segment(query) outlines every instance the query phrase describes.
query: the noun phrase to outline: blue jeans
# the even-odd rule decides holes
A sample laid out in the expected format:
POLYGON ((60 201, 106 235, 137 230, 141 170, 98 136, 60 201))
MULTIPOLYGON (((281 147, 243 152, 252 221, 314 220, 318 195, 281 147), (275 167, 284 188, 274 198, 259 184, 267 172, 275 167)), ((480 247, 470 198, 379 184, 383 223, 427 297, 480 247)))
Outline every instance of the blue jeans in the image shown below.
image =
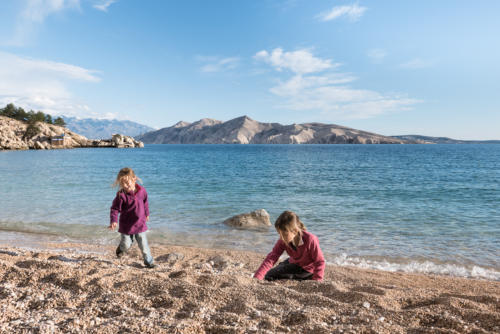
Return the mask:
POLYGON ((136 234, 132 235, 121 234, 121 238, 119 247, 122 252, 127 252, 131 246, 135 237, 136 240, 143 256, 144 264, 148 265, 153 264, 154 260, 151 254, 146 235, 146 232, 136 234))

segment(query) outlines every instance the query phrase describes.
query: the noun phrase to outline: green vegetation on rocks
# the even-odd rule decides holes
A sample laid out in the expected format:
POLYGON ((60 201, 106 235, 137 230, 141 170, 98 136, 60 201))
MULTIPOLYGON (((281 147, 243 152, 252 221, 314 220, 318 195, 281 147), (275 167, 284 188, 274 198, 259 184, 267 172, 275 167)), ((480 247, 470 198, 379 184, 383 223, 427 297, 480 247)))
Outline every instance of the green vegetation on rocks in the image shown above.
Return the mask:
MULTIPOLYGON (((15 119, 29 124, 31 125, 37 122, 42 122, 61 126, 65 126, 66 124, 63 118, 58 117, 53 120, 52 116, 44 113, 40 111, 36 112, 32 110, 26 112, 23 108, 14 106, 16 105, 10 103, 0 110, 0 115, 15 119)), ((30 131, 34 131, 33 126, 30 131)))

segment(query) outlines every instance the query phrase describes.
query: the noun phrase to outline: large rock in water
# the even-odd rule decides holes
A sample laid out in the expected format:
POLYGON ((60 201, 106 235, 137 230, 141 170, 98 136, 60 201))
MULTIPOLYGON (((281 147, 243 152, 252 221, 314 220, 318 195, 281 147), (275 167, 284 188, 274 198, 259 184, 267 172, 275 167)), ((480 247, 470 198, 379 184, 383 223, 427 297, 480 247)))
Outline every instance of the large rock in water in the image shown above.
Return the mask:
POLYGON ((145 146, 142 142, 138 141, 131 137, 122 135, 120 134, 113 134, 112 139, 112 143, 114 143, 114 146, 118 148, 130 148, 139 147, 141 148, 145 146))
POLYGON ((261 209, 255 211, 234 216, 225 220, 223 223, 230 226, 241 228, 252 228, 267 227, 271 226, 270 217, 266 210, 261 209))

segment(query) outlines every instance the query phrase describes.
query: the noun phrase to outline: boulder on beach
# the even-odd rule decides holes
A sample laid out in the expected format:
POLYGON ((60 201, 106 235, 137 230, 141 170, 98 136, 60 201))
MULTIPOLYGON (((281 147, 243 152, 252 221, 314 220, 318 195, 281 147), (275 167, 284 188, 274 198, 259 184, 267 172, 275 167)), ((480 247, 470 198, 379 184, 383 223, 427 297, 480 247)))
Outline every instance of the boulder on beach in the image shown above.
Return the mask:
POLYGON ((265 209, 261 209, 249 213, 245 213, 234 216, 225 220, 223 224, 230 226, 241 228, 252 228, 267 227, 271 226, 269 213, 265 209))

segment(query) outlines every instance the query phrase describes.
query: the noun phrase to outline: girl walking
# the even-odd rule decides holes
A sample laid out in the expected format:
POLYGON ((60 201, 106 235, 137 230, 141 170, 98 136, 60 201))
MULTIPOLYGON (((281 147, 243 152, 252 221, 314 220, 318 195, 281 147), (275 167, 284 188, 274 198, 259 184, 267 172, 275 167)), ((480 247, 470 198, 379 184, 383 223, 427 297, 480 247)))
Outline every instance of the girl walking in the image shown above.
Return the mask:
POLYGON ((271 251, 264 260, 253 276, 260 280, 293 279, 304 280, 311 279, 321 281, 324 275, 325 263, 318 239, 315 235, 306 231, 306 228, 295 213, 290 211, 284 211, 278 218, 275 223, 275 227, 280 237, 271 251), (272 269, 271 269, 278 260, 284 251, 291 257, 272 269))
POLYGON ((135 238, 141 251, 143 257, 144 263, 147 268, 154 268, 155 264, 149 248, 146 235, 147 227, 146 223, 149 219, 149 207, 147 193, 145 188, 136 183, 139 179, 131 168, 122 168, 119 172, 113 186, 119 186, 119 189, 113 202, 110 211, 110 222, 109 229, 114 230, 119 223, 119 227, 118 231, 121 235, 120 243, 116 250, 116 254, 118 258, 122 257, 128 250, 131 246, 135 238))

